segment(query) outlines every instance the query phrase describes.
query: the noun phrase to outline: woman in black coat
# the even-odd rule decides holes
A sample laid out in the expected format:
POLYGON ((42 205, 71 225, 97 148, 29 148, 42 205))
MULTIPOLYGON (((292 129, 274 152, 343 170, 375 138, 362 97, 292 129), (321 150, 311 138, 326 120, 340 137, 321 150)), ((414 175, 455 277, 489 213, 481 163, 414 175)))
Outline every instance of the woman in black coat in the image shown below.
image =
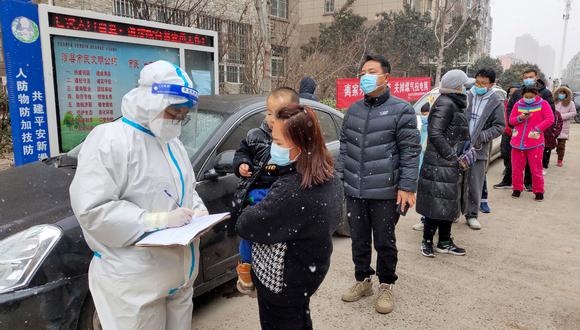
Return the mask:
POLYGON ((332 157, 326 147, 318 119, 312 109, 297 105, 290 105, 279 110, 273 128, 273 139, 270 164, 275 164, 279 169, 279 176, 264 199, 259 203, 243 210, 237 221, 237 231, 242 238, 252 241, 252 277, 257 291, 260 319, 262 329, 312 329, 309 306, 310 297, 318 288, 328 272, 332 250, 332 241, 331 236, 342 216, 343 187, 341 182, 335 175, 332 157))
POLYGON ((467 182, 458 160, 465 144, 469 139, 469 127, 465 112, 467 101, 463 85, 468 79, 466 74, 460 70, 452 70, 443 76, 440 89, 441 95, 435 102, 429 115, 428 140, 418 185, 417 202, 417 212, 426 217, 422 246, 422 254, 427 257, 434 257, 433 244, 433 238, 436 230, 439 229, 439 241, 436 248, 437 252, 458 255, 465 255, 465 250, 456 246, 451 238, 451 227, 453 223, 465 211, 467 182))

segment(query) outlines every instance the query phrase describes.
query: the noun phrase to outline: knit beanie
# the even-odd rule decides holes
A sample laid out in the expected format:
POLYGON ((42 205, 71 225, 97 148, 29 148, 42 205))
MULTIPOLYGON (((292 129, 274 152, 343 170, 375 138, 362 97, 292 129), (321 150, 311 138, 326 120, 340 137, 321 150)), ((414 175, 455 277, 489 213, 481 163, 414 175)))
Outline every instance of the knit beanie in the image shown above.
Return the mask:
POLYGON ((441 81, 441 88, 458 90, 468 81, 468 76, 461 70, 456 69, 448 71, 442 78, 441 81))

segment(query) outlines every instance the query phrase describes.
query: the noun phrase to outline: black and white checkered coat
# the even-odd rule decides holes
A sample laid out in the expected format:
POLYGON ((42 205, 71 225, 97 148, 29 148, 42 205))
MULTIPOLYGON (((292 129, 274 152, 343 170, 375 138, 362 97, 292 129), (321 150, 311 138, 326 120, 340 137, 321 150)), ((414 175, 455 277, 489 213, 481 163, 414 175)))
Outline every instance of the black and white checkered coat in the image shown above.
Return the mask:
POLYGON ((258 294, 266 294, 287 299, 302 299, 313 294, 322 282, 328 270, 332 251, 331 233, 335 230, 342 216, 343 189, 339 179, 335 178, 326 183, 307 189, 300 188, 301 175, 295 172, 281 176, 272 186, 267 196, 258 204, 244 209, 237 221, 237 231, 242 238, 252 241, 253 275, 258 294))

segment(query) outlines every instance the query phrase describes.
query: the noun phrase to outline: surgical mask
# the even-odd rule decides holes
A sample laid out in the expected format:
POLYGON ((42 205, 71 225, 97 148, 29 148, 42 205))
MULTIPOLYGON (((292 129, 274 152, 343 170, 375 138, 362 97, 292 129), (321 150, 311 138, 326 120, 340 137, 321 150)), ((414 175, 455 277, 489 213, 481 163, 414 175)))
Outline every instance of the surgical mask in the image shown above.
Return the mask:
POLYGON ((473 87, 476 94, 481 96, 484 95, 488 92, 488 88, 484 87, 479 87, 475 86, 473 87))
POLYGON ((420 118, 421 116, 421 121, 422 125, 426 126, 427 124, 428 126, 428 115, 421 115, 420 118))
POLYGON ((529 98, 524 98, 524 102, 529 105, 534 103, 535 99, 535 96, 534 98, 528 99, 529 98))
POLYGON ((174 121, 170 119, 160 118, 156 118, 150 121, 150 129, 153 133, 161 142, 166 143, 180 136, 182 127, 180 122, 174 123, 174 121))
POLYGON ((288 165, 294 161, 290 159, 290 152, 292 148, 286 148, 282 147, 275 143, 272 143, 270 153, 271 158, 270 162, 273 164, 279 165, 280 166, 284 166, 288 165))
POLYGON ((535 84, 536 82, 537 81, 533 78, 523 79, 524 85, 529 86, 531 86, 535 84))
POLYGON ((566 99, 566 94, 559 94, 558 96, 559 100, 563 100, 566 99))
POLYGON ((379 75, 375 74, 366 74, 360 77, 360 87, 365 94, 367 95, 377 90, 380 86, 377 85, 377 82, 379 75))

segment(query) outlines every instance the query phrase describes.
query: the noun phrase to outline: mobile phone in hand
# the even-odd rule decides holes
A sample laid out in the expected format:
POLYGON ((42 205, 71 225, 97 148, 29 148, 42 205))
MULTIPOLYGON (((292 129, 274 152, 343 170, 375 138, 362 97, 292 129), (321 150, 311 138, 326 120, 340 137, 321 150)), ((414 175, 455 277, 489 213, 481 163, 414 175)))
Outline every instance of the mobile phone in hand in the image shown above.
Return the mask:
POLYGON ((403 216, 407 216, 406 215, 409 209, 410 205, 407 201, 404 206, 403 208, 402 203, 401 204, 397 204, 397 213, 403 216))

